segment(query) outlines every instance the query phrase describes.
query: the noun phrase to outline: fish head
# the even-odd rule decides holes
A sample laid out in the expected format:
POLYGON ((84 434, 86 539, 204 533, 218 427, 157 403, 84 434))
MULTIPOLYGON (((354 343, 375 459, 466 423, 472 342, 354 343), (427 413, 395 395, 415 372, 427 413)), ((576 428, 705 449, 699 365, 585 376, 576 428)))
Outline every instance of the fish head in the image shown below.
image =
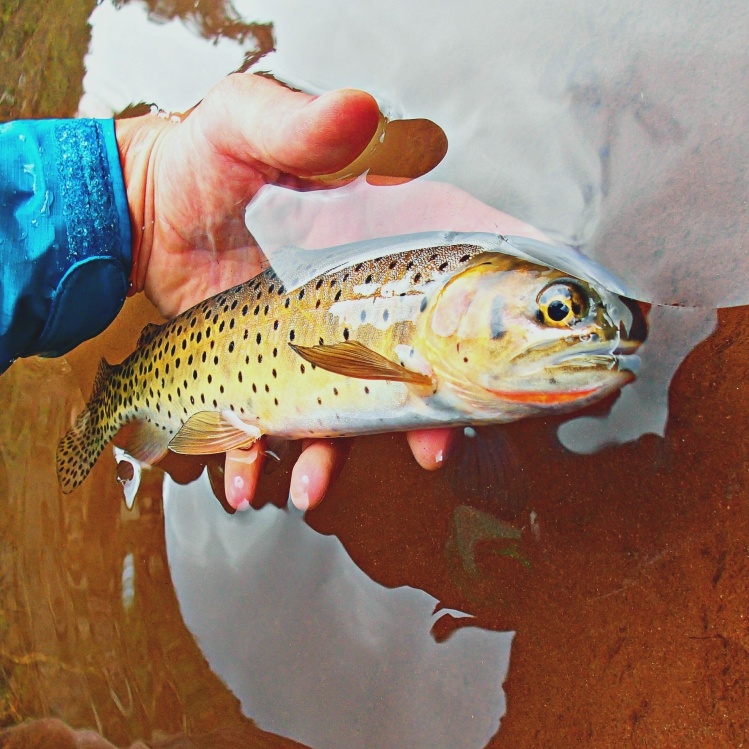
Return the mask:
POLYGON ((646 337, 645 315, 639 305, 604 289, 554 269, 495 253, 477 255, 465 269, 450 279, 432 298, 422 319, 420 334, 424 351, 441 389, 469 413, 508 415, 508 420, 547 410, 560 411, 576 409, 601 398, 633 379, 639 359, 634 352, 646 337))

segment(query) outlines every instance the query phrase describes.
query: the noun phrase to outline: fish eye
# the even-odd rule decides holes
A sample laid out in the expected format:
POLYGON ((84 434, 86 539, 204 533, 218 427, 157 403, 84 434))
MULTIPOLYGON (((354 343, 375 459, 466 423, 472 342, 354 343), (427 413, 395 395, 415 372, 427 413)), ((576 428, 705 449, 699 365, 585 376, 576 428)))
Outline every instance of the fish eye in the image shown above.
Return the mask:
POLYGON ((588 296, 580 286, 570 281, 557 281, 545 287, 539 294, 537 300, 538 309, 536 315, 539 323, 549 325, 553 327, 568 327, 576 324, 587 316, 590 308, 588 296))

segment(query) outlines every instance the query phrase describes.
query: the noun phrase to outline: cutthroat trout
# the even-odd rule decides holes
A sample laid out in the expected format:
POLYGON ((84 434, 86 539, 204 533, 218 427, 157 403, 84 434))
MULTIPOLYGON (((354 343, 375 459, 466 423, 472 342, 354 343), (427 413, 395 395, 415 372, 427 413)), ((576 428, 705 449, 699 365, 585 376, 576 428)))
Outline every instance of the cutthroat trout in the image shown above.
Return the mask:
POLYGON ((645 337, 645 323, 638 306, 605 289, 545 266, 468 243, 408 250, 339 267, 288 291, 272 270, 196 305, 162 326, 147 325, 134 352, 119 365, 100 364, 90 402, 58 446, 57 471, 62 490, 69 493, 83 481, 104 448, 123 425, 134 422, 126 451, 143 462, 154 463, 166 453, 207 454, 248 447, 264 434, 290 438, 342 436, 433 427, 506 422, 537 414, 572 410, 599 399, 632 380, 632 354, 645 337))

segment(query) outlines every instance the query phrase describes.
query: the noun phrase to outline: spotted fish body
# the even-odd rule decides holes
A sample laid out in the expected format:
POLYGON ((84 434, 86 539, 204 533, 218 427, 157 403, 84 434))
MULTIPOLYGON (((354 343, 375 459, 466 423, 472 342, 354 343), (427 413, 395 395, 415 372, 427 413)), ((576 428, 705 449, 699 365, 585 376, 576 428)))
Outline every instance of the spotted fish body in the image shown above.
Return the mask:
POLYGON ((632 378, 622 362, 641 340, 631 309, 617 296, 549 268, 471 245, 452 245, 405 251, 328 272, 293 290, 286 290, 272 270, 196 305, 162 326, 147 326, 135 351, 119 365, 101 364, 90 403, 58 446, 57 473, 65 493, 80 485, 106 445, 124 425, 134 422, 126 449, 144 462, 156 462, 167 450, 200 455, 250 445, 263 434, 290 438, 339 436, 440 426, 510 421, 547 410, 567 410, 605 395, 632 378), (560 320, 562 306, 570 313, 560 320))

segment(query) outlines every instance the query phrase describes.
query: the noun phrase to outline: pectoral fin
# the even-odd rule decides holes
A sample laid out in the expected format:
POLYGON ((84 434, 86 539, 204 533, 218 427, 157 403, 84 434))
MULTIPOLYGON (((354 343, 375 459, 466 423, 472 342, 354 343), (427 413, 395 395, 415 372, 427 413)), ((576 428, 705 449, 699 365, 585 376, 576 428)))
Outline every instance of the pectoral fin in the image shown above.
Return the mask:
POLYGON ((230 449, 247 449, 262 435, 260 429, 241 420, 231 411, 216 412, 212 411, 203 411, 192 416, 182 427, 169 444, 169 448, 175 453, 197 455, 204 455, 225 452, 230 449))
POLYGON ((388 359, 357 341, 347 341, 329 345, 307 347, 289 344, 294 351, 307 361, 323 369, 346 376, 363 379, 396 381, 433 388, 433 379, 428 375, 413 371, 388 359))

